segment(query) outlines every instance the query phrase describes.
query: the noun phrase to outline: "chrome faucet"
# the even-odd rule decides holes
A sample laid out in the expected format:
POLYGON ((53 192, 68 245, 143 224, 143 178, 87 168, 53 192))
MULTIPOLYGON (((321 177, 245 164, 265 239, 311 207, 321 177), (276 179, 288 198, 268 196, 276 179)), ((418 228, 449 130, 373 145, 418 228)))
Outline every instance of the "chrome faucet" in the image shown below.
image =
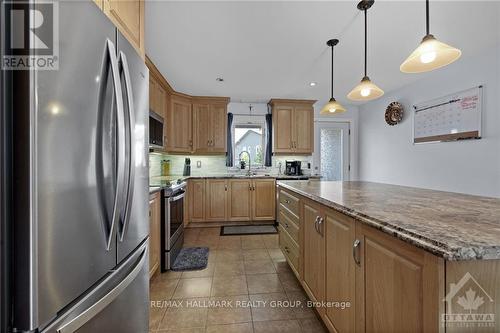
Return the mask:
POLYGON ((249 152, 245 150, 240 152, 239 157, 240 162, 241 162, 241 158, 242 154, 246 153, 248 155, 248 159, 249 159, 247 175, 250 176, 251 174, 251 156, 249 152))

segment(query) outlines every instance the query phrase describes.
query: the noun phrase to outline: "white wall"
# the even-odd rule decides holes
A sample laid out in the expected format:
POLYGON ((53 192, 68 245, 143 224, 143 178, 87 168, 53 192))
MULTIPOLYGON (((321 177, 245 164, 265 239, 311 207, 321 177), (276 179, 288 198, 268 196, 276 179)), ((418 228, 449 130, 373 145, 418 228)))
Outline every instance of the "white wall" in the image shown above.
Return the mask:
POLYGON ((359 114, 359 176, 361 180, 396 184, 481 195, 500 197, 500 48, 497 47, 475 58, 462 58, 456 63, 428 74, 423 79, 384 96, 380 99, 361 106, 359 114), (476 86, 484 84, 483 97, 482 130, 482 139, 466 141, 415 145, 412 142, 412 105, 476 86), (405 106, 405 116, 401 123, 393 127, 387 125, 384 120, 384 113, 387 106, 391 101, 399 101, 405 106))

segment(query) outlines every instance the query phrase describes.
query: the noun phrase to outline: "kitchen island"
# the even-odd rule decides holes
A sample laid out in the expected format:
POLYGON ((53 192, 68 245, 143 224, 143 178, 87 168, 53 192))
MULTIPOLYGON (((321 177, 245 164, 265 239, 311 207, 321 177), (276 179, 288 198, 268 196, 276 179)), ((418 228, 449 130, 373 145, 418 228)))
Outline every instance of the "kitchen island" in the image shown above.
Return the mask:
POLYGON ((330 303, 319 303, 317 309, 325 324, 331 331, 392 332, 442 332, 485 331, 498 332, 500 325, 494 321, 499 316, 500 286, 500 199, 366 182, 279 181, 278 218, 280 225, 280 245, 290 265, 313 301, 330 303), (348 302, 351 306, 334 306, 348 302))

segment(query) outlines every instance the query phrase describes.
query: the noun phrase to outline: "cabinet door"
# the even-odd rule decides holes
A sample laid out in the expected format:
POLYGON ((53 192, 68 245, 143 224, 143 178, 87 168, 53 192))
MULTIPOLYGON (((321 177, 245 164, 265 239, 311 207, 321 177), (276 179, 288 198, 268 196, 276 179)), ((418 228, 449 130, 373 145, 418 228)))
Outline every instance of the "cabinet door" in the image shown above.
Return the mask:
POLYGON ((207 194, 206 199, 206 221, 225 221, 227 217, 227 198, 228 188, 226 180, 214 179, 208 179, 206 182, 206 190, 207 194))
POLYGON ((205 179, 192 179, 194 180, 189 180, 190 186, 188 190, 190 191, 189 198, 189 204, 190 208, 189 209, 190 213, 189 214, 191 222, 201 222, 205 221, 205 202, 206 198, 205 179))
POLYGON ((192 116, 191 105, 189 101, 186 101, 175 96, 171 96, 171 108, 167 110, 169 115, 167 118, 168 125, 167 142, 167 151, 180 152, 190 153, 193 147, 192 132, 192 116))
POLYGON ((156 105, 157 109, 155 110, 161 117, 165 118, 166 108, 166 92, 162 85, 157 82, 156 85, 157 90, 156 94, 157 102, 156 100, 156 105))
POLYGON ((194 148, 195 152, 200 153, 204 153, 209 152, 210 148, 212 125, 211 126, 210 107, 208 104, 193 104, 193 128, 194 148))
POLYGON ((217 153, 225 153, 227 150, 227 110, 225 105, 219 105, 215 104, 210 106, 211 124, 211 138, 210 147, 212 152, 217 153))
POLYGON ((155 76, 150 75, 149 78, 149 108, 154 111, 156 112, 157 108, 157 83, 154 77, 155 76))
POLYGON ((292 152, 292 133, 293 111, 293 107, 279 106, 274 109, 273 112, 274 134, 273 132, 274 148, 274 152, 279 153, 283 153, 292 152))
POLYGON ((443 278, 443 263, 442 259, 365 225, 358 223, 356 227, 356 237, 360 240, 359 263, 356 267, 356 326, 356 331, 371 332, 427 332, 438 331, 440 326, 439 308, 444 304, 442 300, 444 296, 440 282, 443 278))
POLYGON ((228 181, 229 190, 228 191, 228 217, 230 221, 251 221, 252 201, 251 191, 252 183, 251 179, 232 179, 228 181))
POLYGON ((325 209, 324 213, 325 241, 326 251, 325 300, 327 301, 350 302, 350 306, 343 309, 339 308, 331 307, 326 308, 325 318, 325 322, 332 332, 332 327, 338 332, 350 332, 354 331, 355 323, 355 311, 354 307, 355 301, 355 263, 352 254, 353 244, 356 236, 355 231, 355 221, 351 218, 329 209, 325 209))
MULTIPOLYGON (((324 289, 325 261, 325 243, 321 230, 317 228, 318 224, 315 222, 317 217, 321 217, 320 206, 312 201, 304 200, 302 211, 304 235, 303 254, 304 262, 303 269, 304 285, 306 290, 313 301, 319 301, 323 300, 324 289)), ((323 308, 318 308, 318 312, 322 313, 323 308)))
POLYGON ((253 179, 252 190, 253 203, 252 208, 252 219, 257 221, 262 220, 276 220, 276 210, 275 206, 276 202, 276 196, 275 179, 253 179))
POLYGON ((293 135, 292 144, 294 152, 299 153, 312 153, 314 145, 313 140, 313 109, 309 107, 301 107, 299 106, 294 108, 293 125, 293 135))
POLYGON ((110 17, 113 22, 137 50, 140 55, 144 57, 144 0, 104 0, 104 12, 110 17))
POLYGON ((149 206, 149 222, 150 228, 149 251, 149 270, 150 278, 155 273, 159 266, 160 262, 160 224, 161 214, 160 199, 159 192, 150 197, 149 206))

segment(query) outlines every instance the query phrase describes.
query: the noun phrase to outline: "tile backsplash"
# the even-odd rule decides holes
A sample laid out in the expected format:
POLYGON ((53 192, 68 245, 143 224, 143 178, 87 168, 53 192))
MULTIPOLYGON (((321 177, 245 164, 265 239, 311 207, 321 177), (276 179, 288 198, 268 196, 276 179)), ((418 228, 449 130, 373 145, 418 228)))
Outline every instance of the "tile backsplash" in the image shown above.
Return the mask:
MULTIPOLYGON (((207 155, 172 155, 154 152, 149 154, 150 177, 161 176, 161 160, 170 160, 170 175, 182 175, 184 167, 185 158, 188 157, 191 159, 191 175, 205 175, 226 173, 230 169, 234 170, 235 168, 230 168, 226 167, 226 157, 223 155, 217 155, 213 156, 207 155)), ((279 170, 279 163, 282 163, 281 171, 284 172, 286 160, 300 160, 302 163, 302 169, 304 174, 310 174, 312 171, 307 168, 308 164, 312 162, 312 156, 291 156, 279 155, 272 158, 272 167, 259 168, 259 170, 265 170, 264 172, 271 174, 278 174, 279 170)))

